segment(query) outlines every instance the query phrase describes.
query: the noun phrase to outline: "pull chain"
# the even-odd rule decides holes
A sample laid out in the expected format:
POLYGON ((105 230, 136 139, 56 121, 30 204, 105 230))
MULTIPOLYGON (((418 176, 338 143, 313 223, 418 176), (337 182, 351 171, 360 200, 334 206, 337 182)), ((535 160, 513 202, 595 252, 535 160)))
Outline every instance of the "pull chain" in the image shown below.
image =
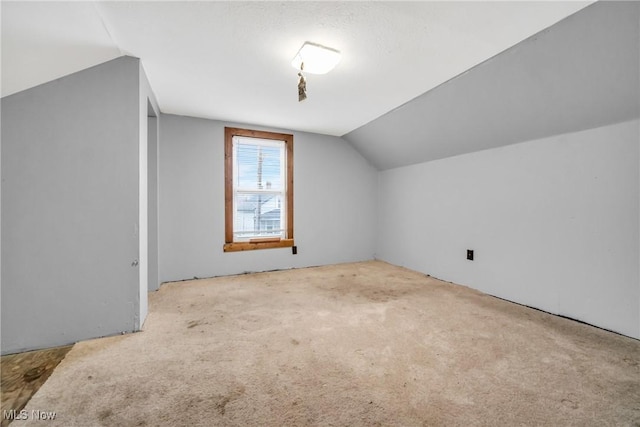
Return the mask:
POLYGON ((298 84, 298 97, 299 103, 307 98, 306 91, 306 81, 302 73, 302 72, 304 68, 304 63, 302 62, 300 66, 300 73, 299 71, 298 75, 300 78, 298 84))

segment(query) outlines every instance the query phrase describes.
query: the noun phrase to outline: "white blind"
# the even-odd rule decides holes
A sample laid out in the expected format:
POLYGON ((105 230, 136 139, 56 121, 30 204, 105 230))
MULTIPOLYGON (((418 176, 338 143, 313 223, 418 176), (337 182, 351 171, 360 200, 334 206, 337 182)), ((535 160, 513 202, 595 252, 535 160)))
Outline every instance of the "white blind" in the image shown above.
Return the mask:
POLYGON ((267 238, 286 238, 286 198, 286 171, 285 142, 273 140, 238 136, 233 136, 233 187, 234 201, 233 205, 234 223, 234 241, 248 241, 252 239, 267 238))

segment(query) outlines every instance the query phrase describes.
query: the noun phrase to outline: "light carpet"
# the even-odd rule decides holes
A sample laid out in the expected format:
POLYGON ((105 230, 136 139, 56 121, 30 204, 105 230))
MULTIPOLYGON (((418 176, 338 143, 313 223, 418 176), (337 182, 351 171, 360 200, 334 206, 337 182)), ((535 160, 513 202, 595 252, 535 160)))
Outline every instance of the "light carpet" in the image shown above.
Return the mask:
POLYGON ((383 262, 367 262, 170 283, 150 295, 150 311, 142 333, 81 342, 74 347, 24 409, 57 412, 54 421, 18 420, 11 425, 84 426, 414 426, 461 425, 640 426, 640 341, 505 301, 383 262))

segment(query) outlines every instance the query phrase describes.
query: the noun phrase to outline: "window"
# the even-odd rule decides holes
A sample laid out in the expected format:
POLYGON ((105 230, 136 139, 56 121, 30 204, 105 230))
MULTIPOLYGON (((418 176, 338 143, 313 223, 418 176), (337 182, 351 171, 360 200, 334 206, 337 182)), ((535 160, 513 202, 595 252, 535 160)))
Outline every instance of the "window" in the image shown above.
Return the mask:
POLYGON ((234 128, 225 128, 225 252, 284 247, 293 247, 293 135, 234 128))

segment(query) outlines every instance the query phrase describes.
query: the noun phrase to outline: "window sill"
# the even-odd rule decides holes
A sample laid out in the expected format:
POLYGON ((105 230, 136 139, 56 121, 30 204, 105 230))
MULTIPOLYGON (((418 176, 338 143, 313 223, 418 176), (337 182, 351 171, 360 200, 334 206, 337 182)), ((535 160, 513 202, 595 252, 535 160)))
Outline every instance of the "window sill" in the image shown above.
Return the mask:
POLYGON ((223 248, 224 252, 233 252, 253 250, 277 248, 290 247, 294 246, 294 242, 293 239, 283 239, 278 241, 260 242, 240 242, 226 243, 223 248))

